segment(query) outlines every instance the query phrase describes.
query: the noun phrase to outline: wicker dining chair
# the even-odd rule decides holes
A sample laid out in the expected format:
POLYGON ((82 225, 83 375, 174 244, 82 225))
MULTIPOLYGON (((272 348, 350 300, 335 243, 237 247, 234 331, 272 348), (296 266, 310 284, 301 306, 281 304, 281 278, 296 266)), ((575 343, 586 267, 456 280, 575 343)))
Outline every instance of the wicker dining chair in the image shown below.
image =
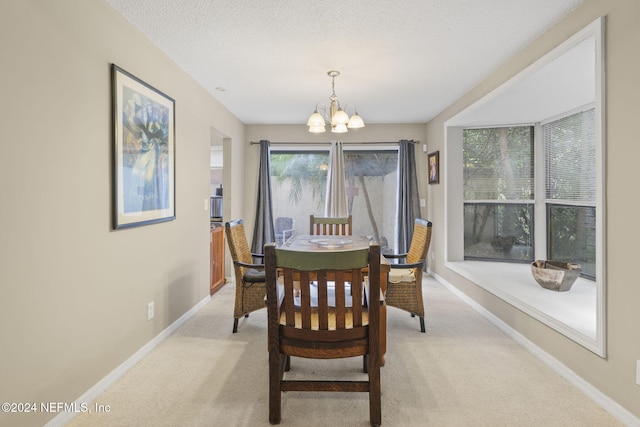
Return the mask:
POLYGON ((281 421, 282 392, 290 391, 343 392, 365 392, 369 394, 369 417, 372 426, 379 426, 381 422, 380 348, 381 308, 382 303, 380 285, 380 247, 376 243, 367 247, 348 251, 302 252, 276 248, 273 242, 265 245, 265 260, 267 285, 269 374, 269 422, 276 425, 281 421), (293 380, 285 378, 285 372, 291 370, 291 356, 315 359, 333 359, 363 356, 363 369, 367 376, 346 380, 314 379, 313 374, 304 379, 293 380), (368 279, 364 275, 363 269, 368 269, 368 279))
POLYGON ((352 235, 352 215, 343 218, 325 217, 318 217, 314 215, 310 215, 310 235, 352 235))
POLYGON ((253 257, 263 257, 263 254, 255 254, 251 253, 247 240, 242 219, 238 219, 225 223, 225 228, 227 239, 234 267, 236 293, 235 298, 234 314, 233 333, 237 332, 239 318, 243 317, 248 317, 249 313, 266 307, 265 300, 266 292, 264 264, 254 264, 253 257))
POLYGON ((425 323, 424 318, 425 314, 422 290, 422 275, 426 256, 430 245, 432 230, 432 222, 416 218, 410 247, 408 253, 395 255, 389 254, 383 255, 388 259, 405 259, 405 263, 391 263, 387 287, 385 295, 386 304, 409 312, 413 317, 418 316, 420 321, 421 332, 425 333, 425 323))

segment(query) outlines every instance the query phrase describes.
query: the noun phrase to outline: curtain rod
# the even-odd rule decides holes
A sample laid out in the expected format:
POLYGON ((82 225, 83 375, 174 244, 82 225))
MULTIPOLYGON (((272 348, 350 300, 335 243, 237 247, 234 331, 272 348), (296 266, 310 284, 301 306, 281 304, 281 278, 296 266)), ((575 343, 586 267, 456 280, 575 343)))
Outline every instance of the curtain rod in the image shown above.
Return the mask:
MULTIPOLYGON (((332 142, 278 142, 270 141, 270 143, 280 145, 318 145, 329 144, 332 142)), ((400 141, 394 141, 392 142, 343 142, 343 145, 366 145, 383 144, 387 145, 392 144, 398 144, 400 141)), ((258 141, 250 141, 250 145, 255 145, 261 143, 258 141)), ((419 143, 419 140, 410 140, 409 142, 415 143, 419 143)))

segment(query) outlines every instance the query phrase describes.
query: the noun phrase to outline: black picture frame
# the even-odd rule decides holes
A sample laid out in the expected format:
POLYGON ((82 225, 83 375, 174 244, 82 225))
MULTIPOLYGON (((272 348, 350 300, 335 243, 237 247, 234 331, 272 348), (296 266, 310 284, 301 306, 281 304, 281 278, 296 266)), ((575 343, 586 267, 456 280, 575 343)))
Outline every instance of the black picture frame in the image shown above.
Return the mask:
POLYGON ((439 151, 438 151, 428 154, 428 184, 437 184, 440 182, 439 159, 439 151))
POLYGON ((112 93, 113 149, 112 157, 113 167, 113 229, 119 229, 170 221, 176 219, 175 210, 175 100, 114 64, 111 65, 112 93))

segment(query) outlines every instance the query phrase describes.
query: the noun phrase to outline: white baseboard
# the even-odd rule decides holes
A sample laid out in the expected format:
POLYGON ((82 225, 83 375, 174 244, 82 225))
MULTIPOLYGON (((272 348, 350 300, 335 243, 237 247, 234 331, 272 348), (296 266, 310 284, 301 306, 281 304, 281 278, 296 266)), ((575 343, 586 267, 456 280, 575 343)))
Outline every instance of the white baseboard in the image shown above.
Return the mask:
MULTIPOLYGON (((106 376, 87 391, 75 401, 77 407, 81 407, 82 404, 88 404, 94 401, 110 386, 123 376, 126 372, 140 361, 158 345, 174 332, 205 305, 211 300, 211 296, 207 296, 151 340, 106 376)), ((47 427, 61 427, 68 423, 77 414, 74 412, 61 412, 44 426, 47 427)))
POLYGON ((438 275, 431 272, 431 276, 455 295, 507 335, 576 387, 596 403, 626 426, 631 427, 640 427, 640 419, 619 404, 582 378, 558 360, 543 350, 475 301, 457 288, 438 275))

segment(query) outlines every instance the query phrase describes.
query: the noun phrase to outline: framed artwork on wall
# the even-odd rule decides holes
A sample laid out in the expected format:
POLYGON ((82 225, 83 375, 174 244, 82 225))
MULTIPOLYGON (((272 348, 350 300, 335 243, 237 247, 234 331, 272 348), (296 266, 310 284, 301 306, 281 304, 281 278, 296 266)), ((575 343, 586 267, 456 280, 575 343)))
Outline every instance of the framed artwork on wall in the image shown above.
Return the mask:
POLYGON ((439 183, 439 151, 437 151, 432 153, 428 154, 428 184, 435 184, 439 183))
POLYGON ((112 63, 111 77, 112 84, 113 155, 113 229, 119 229, 175 220, 175 103, 173 99, 112 63))

